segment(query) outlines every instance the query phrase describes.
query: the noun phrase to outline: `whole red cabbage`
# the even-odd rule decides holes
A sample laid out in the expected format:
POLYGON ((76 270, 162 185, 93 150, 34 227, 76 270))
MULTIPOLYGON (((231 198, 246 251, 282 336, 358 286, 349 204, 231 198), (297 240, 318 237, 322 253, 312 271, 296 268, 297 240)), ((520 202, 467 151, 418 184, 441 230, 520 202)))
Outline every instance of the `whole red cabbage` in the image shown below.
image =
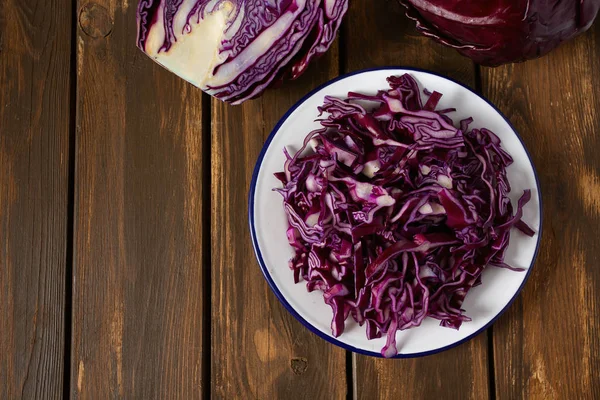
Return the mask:
POLYGON ((420 325, 426 317, 437 318, 442 326, 458 329, 463 322, 471 319, 460 309, 469 290, 480 283, 483 270, 489 265, 513 269, 503 261, 512 226, 533 237, 535 232, 521 220, 523 207, 532 198, 529 190, 524 191, 515 212, 508 195, 511 189, 505 170, 513 160, 501 147, 500 139, 488 129, 469 129, 471 119, 463 120, 456 128, 448 115, 453 109, 435 110, 441 94, 433 92, 424 106, 421 102, 418 85, 410 75, 387 78, 391 88, 373 95, 349 93, 347 99, 327 97, 320 111, 326 115, 319 121, 322 127, 307 135, 302 149, 292 156, 285 150, 286 160, 283 171, 275 175, 284 186, 275 190, 281 194, 288 220, 287 238, 296 253, 289 263, 296 284, 304 279, 308 291, 319 290, 333 311, 331 329, 335 338, 343 333, 346 319, 350 316, 366 329, 367 338, 372 339, 387 335, 387 342, 382 351, 382 356, 391 357, 397 353, 396 332, 420 325))
POLYGON ((600 0, 399 0, 407 9, 407 15, 416 22, 418 30, 425 35, 454 48, 464 55, 481 64, 494 66, 512 62, 517 62, 542 56, 556 47, 562 42, 570 39, 588 29, 596 17, 600 8, 600 0))

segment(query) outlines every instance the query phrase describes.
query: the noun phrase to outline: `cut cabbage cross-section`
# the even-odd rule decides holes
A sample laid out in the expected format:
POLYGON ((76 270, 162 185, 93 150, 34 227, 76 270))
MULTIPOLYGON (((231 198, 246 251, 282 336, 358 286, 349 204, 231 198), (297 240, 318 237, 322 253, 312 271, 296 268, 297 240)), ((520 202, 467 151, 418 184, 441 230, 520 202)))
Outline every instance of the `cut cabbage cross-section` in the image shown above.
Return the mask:
POLYGON ((224 101, 236 104, 258 96, 268 87, 284 78, 295 79, 303 73, 312 59, 327 51, 334 39, 348 6, 348 0, 141 0, 138 7, 138 47, 159 64, 211 95, 224 101))

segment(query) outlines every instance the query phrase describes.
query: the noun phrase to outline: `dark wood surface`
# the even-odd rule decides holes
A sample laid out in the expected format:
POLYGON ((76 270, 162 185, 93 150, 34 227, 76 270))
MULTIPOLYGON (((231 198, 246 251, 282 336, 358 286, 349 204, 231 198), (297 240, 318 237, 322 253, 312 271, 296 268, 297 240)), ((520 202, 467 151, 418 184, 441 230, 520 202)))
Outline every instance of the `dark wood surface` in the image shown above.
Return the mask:
POLYGON ((0 3, 0 281, 0 398, 131 398, 302 399, 309 395, 318 399, 377 398, 535 399, 600 398, 600 270, 597 266, 600 252, 600 94, 600 25, 539 60, 496 68, 481 68, 452 51, 416 34, 395 1, 353 0, 338 42, 300 78, 236 108, 215 101, 146 58, 135 46, 135 0, 57 1, 5 0, 0 3), (544 205, 544 231, 540 255, 523 293, 493 327, 468 343, 438 355, 409 360, 383 360, 350 354, 316 337, 288 314, 268 288, 254 257, 247 225, 247 198, 252 171, 266 137, 288 108, 314 87, 343 72, 384 65, 414 66, 445 74, 484 93, 507 115, 524 139, 540 175, 544 205))
POLYGON ((234 398, 281 399, 302 398, 309 392, 320 398, 345 399, 347 390, 345 356, 344 350, 329 345, 306 329, 288 313, 271 292, 256 263, 249 235, 247 217, 247 196, 254 166, 264 142, 279 119, 298 99, 314 87, 336 76, 339 68, 337 43, 327 55, 316 62, 311 71, 296 81, 286 83, 276 90, 271 90, 259 99, 234 108, 215 99, 212 103, 211 179, 212 285, 211 395, 215 398, 234 398))
POLYGON ((199 398, 207 383, 203 378, 203 357, 209 351, 203 347, 204 267, 203 237, 208 228, 203 222, 203 154, 202 93, 147 59, 135 46, 135 5, 110 0, 91 3, 80 2, 77 35, 77 108, 75 150, 75 180, 72 306, 72 346, 70 392, 73 398, 199 398))
POLYGON ((63 391, 63 372, 65 349, 65 314, 68 238, 69 161, 69 139, 71 115, 71 5, 69 0, 46 1, 2 0, 0 4, 0 398, 59 398, 63 391))
POLYGON ((533 398, 565 398, 598 399, 600 395, 600 157, 600 26, 596 24, 593 29, 574 41, 566 44, 544 58, 518 65, 482 70, 483 91, 510 119, 522 136, 539 174, 543 200, 544 231, 538 260, 530 278, 518 300, 494 326, 494 354, 496 393, 498 399, 533 398))

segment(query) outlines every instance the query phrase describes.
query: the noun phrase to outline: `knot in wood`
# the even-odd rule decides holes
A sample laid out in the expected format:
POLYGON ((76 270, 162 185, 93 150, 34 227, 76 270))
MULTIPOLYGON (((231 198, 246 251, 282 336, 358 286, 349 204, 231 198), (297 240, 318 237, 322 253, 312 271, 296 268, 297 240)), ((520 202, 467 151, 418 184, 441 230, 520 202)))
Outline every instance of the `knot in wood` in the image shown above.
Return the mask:
POLYGON ((305 373, 308 367, 308 361, 306 358, 300 357, 295 357, 291 359, 291 368, 295 375, 301 375, 305 373))
POLYGON ((112 32, 113 26, 113 22, 106 8, 98 4, 92 2, 85 5, 82 8, 79 15, 79 25, 82 31, 88 36, 94 38, 100 38, 107 37, 112 32))

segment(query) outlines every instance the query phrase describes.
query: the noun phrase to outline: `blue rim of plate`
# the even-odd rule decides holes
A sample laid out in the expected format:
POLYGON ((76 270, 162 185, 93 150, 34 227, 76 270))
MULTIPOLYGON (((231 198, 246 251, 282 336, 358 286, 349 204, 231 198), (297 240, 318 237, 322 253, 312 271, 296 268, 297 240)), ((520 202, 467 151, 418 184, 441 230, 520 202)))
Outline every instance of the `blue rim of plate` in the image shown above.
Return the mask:
POLYGON ((248 209, 250 230, 253 248, 263 274, 273 292, 286 309, 290 313, 309 330, 321 338, 335 345, 358 354, 382 358, 380 353, 361 349, 340 341, 333 337, 326 334, 308 322, 290 305, 273 280, 266 266, 257 241, 254 219, 254 201, 257 179, 265 155, 273 139, 283 124, 294 111, 309 98, 321 90, 336 82, 355 75, 376 71, 399 70, 412 71, 426 73, 452 82, 468 90, 490 105, 508 124, 520 142, 527 156, 534 173, 538 194, 540 217, 536 248, 531 262, 522 283, 513 296, 503 309, 485 325, 477 331, 462 339, 449 345, 423 352, 406 354, 398 354, 392 358, 414 358, 426 356, 442 352, 458 346, 472 339, 489 328, 513 303, 522 290, 530 275, 538 255, 542 235, 543 217, 543 209, 541 192, 538 174, 529 152, 517 131, 505 115, 489 100, 469 87, 453 79, 428 70, 411 67, 389 66, 359 70, 339 76, 322 84, 308 93, 292 106, 278 122, 264 144, 257 161, 253 172, 248 199, 248 209))

